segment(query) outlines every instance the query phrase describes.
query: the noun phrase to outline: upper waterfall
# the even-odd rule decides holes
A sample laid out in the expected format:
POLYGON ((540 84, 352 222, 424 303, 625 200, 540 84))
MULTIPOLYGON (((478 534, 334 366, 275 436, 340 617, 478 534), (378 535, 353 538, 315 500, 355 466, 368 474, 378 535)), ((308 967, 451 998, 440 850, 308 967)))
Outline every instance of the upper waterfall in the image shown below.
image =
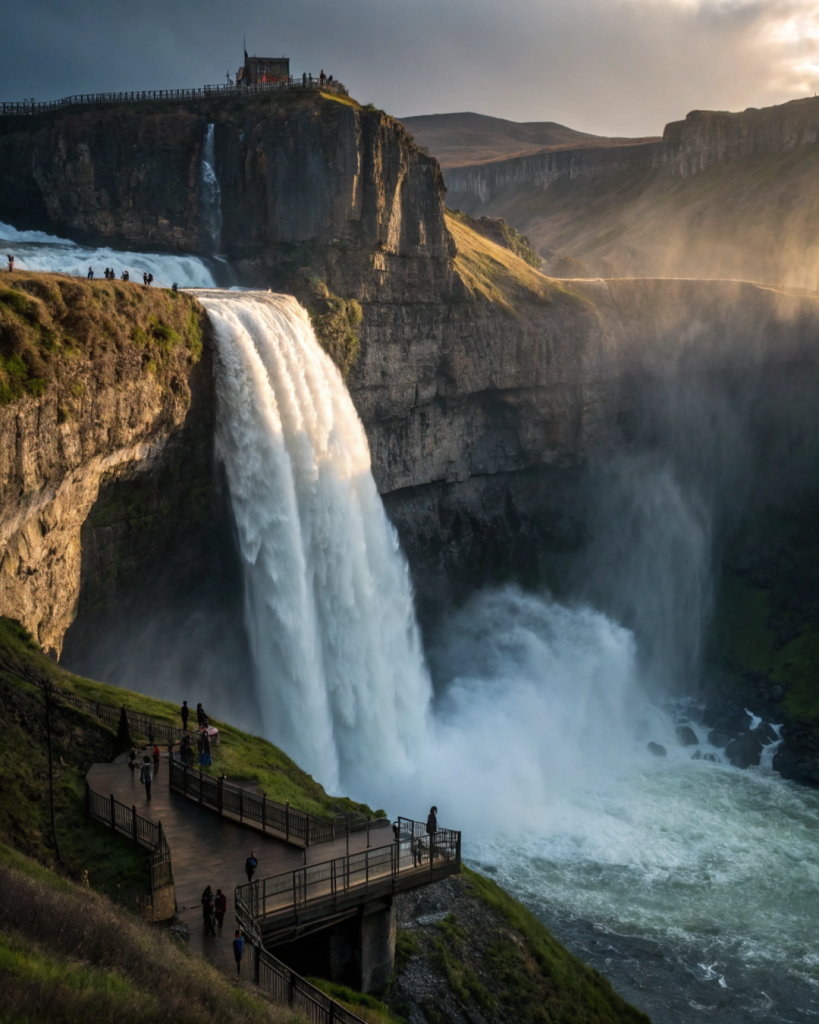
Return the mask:
POLYGON ((202 180, 202 219, 203 229, 211 246, 211 251, 216 254, 220 249, 222 226, 221 191, 215 167, 215 124, 208 124, 202 152, 201 174, 202 180))
POLYGON ((338 370, 317 343, 305 311, 290 297, 258 293, 204 292, 200 297, 211 317, 217 338, 218 454, 226 469, 245 574, 245 611, 265 735, 284 743, 306 769, 317 774, 330 787, 386 766, 406 766, 412 745, 421 741, 432 693, 415 618, 409 572, 371 474, 367 437, 338 370))

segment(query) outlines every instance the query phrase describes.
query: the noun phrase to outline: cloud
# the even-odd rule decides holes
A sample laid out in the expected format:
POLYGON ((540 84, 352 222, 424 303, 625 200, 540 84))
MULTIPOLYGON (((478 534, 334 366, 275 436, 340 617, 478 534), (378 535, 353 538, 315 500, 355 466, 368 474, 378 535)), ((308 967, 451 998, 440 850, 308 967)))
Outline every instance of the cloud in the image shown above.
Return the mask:
POLYGON ((37 0, 12 6, 4 15, 6 38, 15 40, 0 69, 0 99, 51 98, 76 92, 177 87, 221 81, 240 64, 244 32, 251 51, 290 54, 295 72, 326 70, 347 83, 354 95, 400 115, 470 109, 518 120, 554 120, 601 134, 655 134, 691 109, 740 109, 771 104, 815 92, 819 78, 819 0, 531 0, 344 0, 306 0, 273 8, 266 0, 189 0, 132 2, 91 0, 37 0))

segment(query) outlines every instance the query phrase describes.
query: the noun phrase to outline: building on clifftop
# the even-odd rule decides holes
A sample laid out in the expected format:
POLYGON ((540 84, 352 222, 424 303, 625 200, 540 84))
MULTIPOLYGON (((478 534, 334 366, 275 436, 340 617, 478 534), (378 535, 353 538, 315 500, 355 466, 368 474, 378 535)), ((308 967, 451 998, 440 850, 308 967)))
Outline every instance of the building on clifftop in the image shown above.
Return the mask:
POLYGON ((288 81, 290 77, 290 59, 285 57, 271 58, 249 56, 245 50, 244 57, 244 65, 237 71, 236 80, 236 85, 254 85, 258 83, 288 81))

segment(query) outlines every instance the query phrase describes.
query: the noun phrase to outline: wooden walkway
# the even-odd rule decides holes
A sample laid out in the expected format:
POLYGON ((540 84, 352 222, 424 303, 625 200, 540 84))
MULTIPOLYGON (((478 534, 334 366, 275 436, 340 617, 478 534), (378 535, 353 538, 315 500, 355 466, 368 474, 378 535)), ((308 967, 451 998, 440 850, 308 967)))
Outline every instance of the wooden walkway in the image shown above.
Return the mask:
MULTIPOLYGON (((92 789, 105 796, 111 795, 128 806, 135 805, 138 813, 148 819, 161 824, 171 849, 179 917, 190 929, 189 947, 230 972, 234 972, 231 945, 235 926, 234 893, 237 887, 247 882, 243 864, 252 850, 258 859, 257 878, 283 873, 342 856, 348 851, 346 837, 305 849, 301 849, 204 809, 169 789, 167 754, 163 756, 152 786, 152 800, 148 802, 138 774, 128 769, 127 754, 112 762, 96 764, 90 768, 87 779, 92 789), (228 900, 223 936, 215 939, 204 929, 200 899, 207 884, 215 891, 220 887, 228 900)), ((384 826, 370 829, 370 848, 389 847, 393 842, 392 830, 384 826)), ((367 833, 360 832, 349 835, 349 853, 366 851, 367 833)))

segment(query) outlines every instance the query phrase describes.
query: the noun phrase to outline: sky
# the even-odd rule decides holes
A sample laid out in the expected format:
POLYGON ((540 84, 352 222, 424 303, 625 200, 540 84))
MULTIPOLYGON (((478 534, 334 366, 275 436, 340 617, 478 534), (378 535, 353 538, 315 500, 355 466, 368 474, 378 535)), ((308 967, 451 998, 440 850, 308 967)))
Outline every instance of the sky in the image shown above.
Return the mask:
POLYGON ((31 0, 5 6, 0 44, 0 100, 51 99, 82 92, 185 87, 224 82, 242 62, 242 37, 246 33, 248 52, 263 56, 290 55, 292 73, 326 71, 345 83, 353 96, 400 116, 470 110, 518 121, 554 121, 598 135, 658 135, 667 121, 681 119, 691 109, 739 110, 812 95, 819 89, 819 0, 288 0, 31 0))

